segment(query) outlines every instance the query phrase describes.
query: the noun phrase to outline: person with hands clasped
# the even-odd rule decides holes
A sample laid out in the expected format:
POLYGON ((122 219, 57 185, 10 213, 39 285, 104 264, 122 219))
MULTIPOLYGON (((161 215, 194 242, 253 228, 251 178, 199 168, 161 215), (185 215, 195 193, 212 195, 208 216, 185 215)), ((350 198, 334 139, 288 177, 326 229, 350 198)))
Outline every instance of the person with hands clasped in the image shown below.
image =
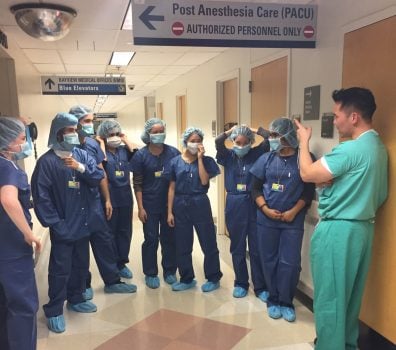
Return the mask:
POLYGON ((133 200, 130 179, 130 167, 129 163, 137 149, 135 145, 129 141, 126 135, 122 133, 120 124, 114 120, 106 120, 101 123, 97 131, 98 136, 104 141, 106 153, 106 157, 103 163, 107 175, 113 211, 109 223, 115 244, 117 257, 117 264, 119 271, 121 277, 129 279, 133 277, 132 271, 125 265, 129 262, 129 255, 132 236, 132 224, 133 200))
POLYGON ((0 121, 0 237, 1 242, 0 247, 0 349, 19 350, 35 350, 37 341, 37 326, 36 315, 39 303, 34 271, 33 248, 40 253, 41 246, 40 239, 33 235, 31 217, 29 212, 30 204, 30 188, 26 173, 16 164, 16 160, 24 159, 31 151, 29 144, 26 140, 25 133, 25 127, 22 121, 15 118, 1 116, 0 121))
POLYGON ((160 280, 158 276, 157 253, 159 242, 161 245, 163 277, 166 283, 170 285, 176 282, 176 259, 175 242, 173 229, 167 223, 167 197, 169 181, 164 175, 165 170, 169 165, 171 159, 180 154, 180 153, 175 147, 165 144, 166 132, 166 124, 160 119, 156 118, 152 118, 146 121, 141 138, 146 146, 137 151, 131 161, 131 166, 133 173, 133 184, 138 210, 139 219, 143 223, 144 241, 142 245, 142 260, 143 272, 145 276, 145 283, 150 288, 155 289, 160 286, 160 280))
POLYGON ((300 177, 298 165, 298 143, 295 129, 291 120, 287 118, 277 118, 269 126, 270 136, 269 140, 271 151, 261 156, 249 171, 253 174, 252 191, 252 196, 256 203, 258 209, 257 214, 257 229, 259 252, 262 267, 269 292, 267 303, 268 315, 272 318, 277 319, 282 317, 292 323, 296 317, 293 304, 293 300, 298 281, 301 268, 301 248, 304 231, 304 221, 307 210, 310 205, 315 193, 315 186, 311 183, 304 183, 300 177))
POLYGON ((213 158, 204 155, 205 150, 202 144, 204 134, 200 128, 188 127, 183 134, 183 142, 184 148, 182 154, 172 159, 169 169, 170 182, 168 196, 168 224, 174 228, 176 243, 177 266, 179 270, 180 280, 172 285, 172 291, 180 291, 193 288, 196 284, 192 260, 194 229, 196 230, 201 248, 204 254, 204 273, 207 280, 201 287, 202 292, 210 292, 219 288, 222 275, 220 268, 219 251, 217 247, 215 228, 212 215, 210 203, 207 193, 209 186, 209 180, 220 173, 219 168, 213 158))
POLYGON ((219 135, 215 140, 217 152, 216 157, 218 164, 223 165, 225 172, 225 186, 227 194, 225 212, 225 220, 231 243, 230 248, 235 276, 233 295, 236 298, 241 298, 247 295, 249 287, 249 277, 246 259, 246 241, 248 239, 251 274, 255 295, 266 303, 268 294, 258 252, 257 233, 257 211, 255 203, 251 196, 251 180, 252 176, 249 171, 253 164, 260 156, 269 151, 268 132, 261 127, 257 130, 243 125, 236 126, 219 135), (255 140, 255 133, 265 138, 257 147, 251 147, 255 140), (224 145, 227 138, 233 140, 233 148, 229 149, 224 145))

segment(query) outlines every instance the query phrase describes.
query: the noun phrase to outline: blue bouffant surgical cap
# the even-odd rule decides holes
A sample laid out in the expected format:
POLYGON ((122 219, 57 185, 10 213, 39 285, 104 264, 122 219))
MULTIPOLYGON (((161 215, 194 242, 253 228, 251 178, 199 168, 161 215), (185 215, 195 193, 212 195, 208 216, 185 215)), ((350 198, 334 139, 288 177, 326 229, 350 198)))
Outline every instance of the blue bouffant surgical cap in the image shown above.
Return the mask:
POLYGON ((242 135, 246 137, 252 145, 255 141, 255 137, 254 133, 250 130, 250 128, 244 125, 243 125, 236 127, 232 132, 229 138, 233 141, 238 137, 236 136, 242 135))
POLYGON ((69 127, 75 126, 78 124, 78 120, 74 115, 67 113, 58 113, 54 118, 52 121, 50 131, 48 142, 48 147, 51 148, 58 143, 57 136, 58 132, 64 128, 69 127))
POLYGON ((200 136, 203 141, 204 135, 203 131, 199 128, 193 127, 188 127, 184 132, 182 136, 183 145, 186 146, 187 146, 187 141, 192 134, 196 134, 200 136))
POLYGON ((19 135, 25 131, 25 127, 22 121, 18 119, 12 117, 8 117, 2 116, 0 119, 0 150, 6 150, 11 143, 16 140, 19 135))
POLYGON ((298 143, 297 136, 292 120, 289 119, 285 117, 281 117, 272 121, 269 127, 269 131, 273 133, 277 133, 278 134, 286 140, 291 147, 296 148, 298 147, 298 143))
POLYGON ((69 110, 69 114, 71 114, 75 116, 79 120, 87 115, 92 114, 93 112, 93 110, 86 106, 82 105, 78 105, 71 107, 71 109, 69 110))
POLYGON ((115 133, 120 133, 121 131, 121 127, 119 123, 117 121, 113 120, 104 120, 99 126, 97 130, 97 134, 101 137, 103 138, 107 138, 110 137, 110 134, 115 133))
POLYGON ((158 124, 162 126, 166 127, 166 125, 164 121, 160 119, 156 118, 152 118, 148 120, 147 120, 144 126, 144 130, 141 135, 141 140, 146 144, 150 143, 150 132, 153 126, 158 124))

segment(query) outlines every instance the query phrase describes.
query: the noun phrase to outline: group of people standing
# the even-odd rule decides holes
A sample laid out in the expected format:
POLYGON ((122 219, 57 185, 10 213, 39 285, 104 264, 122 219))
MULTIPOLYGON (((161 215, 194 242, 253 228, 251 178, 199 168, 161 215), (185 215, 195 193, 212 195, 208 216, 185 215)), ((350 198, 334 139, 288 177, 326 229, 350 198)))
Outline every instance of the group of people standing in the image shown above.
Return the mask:
MULTIPOLYGON (((133 199, 130 180, 133 172, 133 187, 138 208, 138 217, 143 224, 142 265, 146 286, 155 290, 160 286, 157 252, 160 243, 163 278, 174 292, 187 290, 196 286, 192 255, 195 228, 204 257, 204 273, 206 281, 200 287, 206 293, 219 289, 222 275, 215 228, 208 193, 210 179, 220 174, 219 164, 224 166, 226 197, 225 219, 230 238, 230 248, 235 276, 233 298, 244 298, 249 292, 249 276, 246 252, 248 247, 253 288, 255 295, 266 304, 269 317, 293 322, 296 318, 293 300, 301 268, 301 248, 304 231, 304 219, 315 193, 315 182, 320 189, 319 208, 323 220, 313 235, 312 262, 315 293, 315 319, 317 327, 317 350, 356 348, 357 335, 356 322, 369 261, 375 212, 386 198, 386 150, 371 127, 374 99, 368 89, 353 88, 334 92, 335 109, 335 125, 343 136, 351 136, 353 140, 343 143, 331 153, 317 161, 309 151, 310 130, 286 118, 276 118, 267 129, 236 126, 216 137, 216 159, 205 155, 202 129, 187 127, 182 136, 183 152, 165 143, 166 125, 161 119, 151 118, 145 124, 141 139, 147 145, 140 149, 127 138, 118 122, 113 120, 102 121, 95 134, 92 111, 84 106, 75 106, 67 113, 58 113, 52 121, 48 144, 49 149, 37 162, 31 181, 34 210, 41 224, 50 230, 51 249, 48 273, 48 303, 43 306, 49 330, 58 333, 64 332, 66 327, 63 315, 64 301, 69 310, 85 313, 96 312, 89 268, 89 244, 92 249, 106 293, 135 293, 136 285, 121 281, 134 277, 128 265, 132 233, 133 199), (357 253, 345 279, 359 277, 359 284, 338 285, 336 297, 326 288, 335 283, 332 268, 341 271, 343 260, 322 258, 322 254, 342 254, 339 249, 349 250, 351 241, 344 237, 349 235, 360 244, 365 257, 357 253), (371 184, 364 199, 371 204, 365 209, 352 208, 355 198, 347 190, 350 180, 359 188, 366 179, 371 184), (336 303, 344 287, 351 293, 354 313, 342 302, 336 303), (334 307, 345 319, 323 317, 334 307), (345 246, 339 239, 332 249, 331 242, 336 233, 346 240, 345 246), (382 185, 382 191, 372 198, 368 195, 382 185), (234 143, 231 149, 224 145, 228 137, 234 143), (254 147, 256 134, 264 139, 254 147)), ((33 269, 32 245, 40 250, 40 241, 33 236, 30 213, 30 189, 26 175, 15 162, 29 155, 29 145, 22 120, 0 116, 0 226, 5 228, 0 236, 0 349, 35 349, 38 300, 33 269)))

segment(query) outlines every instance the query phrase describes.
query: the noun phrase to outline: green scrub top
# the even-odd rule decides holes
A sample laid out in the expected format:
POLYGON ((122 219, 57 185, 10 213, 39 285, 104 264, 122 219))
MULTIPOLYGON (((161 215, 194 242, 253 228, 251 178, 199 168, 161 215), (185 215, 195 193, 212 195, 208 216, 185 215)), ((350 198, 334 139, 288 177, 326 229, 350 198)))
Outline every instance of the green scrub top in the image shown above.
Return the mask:
POLYGON ((367 220, 373 219, 378 208, 386 199, 388 191, 388 177, 387 173, 388 163, 388 158, 386 149, 379 137, 377 132, 370 130, 360 135, 357 139, 343 142, 333 149, 332 152, 324 156, 321 160, 323 165, 330 171, 333 176, 333 184, 323 190, 319 198, 319 203, 318 212, 322 219, 367 220))

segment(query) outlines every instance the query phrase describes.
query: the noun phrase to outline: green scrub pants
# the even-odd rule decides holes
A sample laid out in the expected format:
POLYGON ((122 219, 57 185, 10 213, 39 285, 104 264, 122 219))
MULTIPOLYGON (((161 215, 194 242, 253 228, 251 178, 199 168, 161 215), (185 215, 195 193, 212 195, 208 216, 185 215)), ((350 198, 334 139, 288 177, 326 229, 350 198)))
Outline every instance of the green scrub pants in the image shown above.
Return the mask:
POLYGON ((359 332, 359 323, 358 319, 367 275, 371 258, 372 243, 374 231, 374 224, 367 221, 326 220, 320 222, 316 228, 311 241, 311 265, 314 287, 314 314, 317 337, 316 350, 333 350, 356 349, 359 332))

